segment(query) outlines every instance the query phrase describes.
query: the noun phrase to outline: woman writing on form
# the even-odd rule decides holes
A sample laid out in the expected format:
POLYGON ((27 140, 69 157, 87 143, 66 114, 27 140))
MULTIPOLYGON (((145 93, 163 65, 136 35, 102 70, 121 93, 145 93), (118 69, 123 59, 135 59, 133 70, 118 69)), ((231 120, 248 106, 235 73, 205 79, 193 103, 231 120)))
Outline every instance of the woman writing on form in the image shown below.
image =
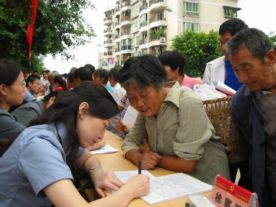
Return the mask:
POLYGON ((93 144, 96 139, 103 138, 104 132, 109 123, 109 119, 118 113, 117 105, 109 93, 103 87, 90 83, 83 83, 71 91, 64 92, 56 99, 55 103, 38 118, 31 123, 31 127, 25 129, 3 155, 0 159, 0 206, 10 207, 49 206, 53 205, 56 207, 95 206, 112 206, 116 207, 125 206, 134 198, 142 196, 146 194, 148 190, 148 180, 146 176, 140 175, 131 179, 124 185, 111 173, 103 171, 98 160, 87 151, 83 149, 88 147, 93 144), (104 198, 88 203, 83 199, 75 187, 72 182, 73 178, 68 163, 72 163, 80 168, 85 170, 90 176, 94 184, 96 190, 103 198, 105 195, 105 190, 115 190, 116 192, 104 198))

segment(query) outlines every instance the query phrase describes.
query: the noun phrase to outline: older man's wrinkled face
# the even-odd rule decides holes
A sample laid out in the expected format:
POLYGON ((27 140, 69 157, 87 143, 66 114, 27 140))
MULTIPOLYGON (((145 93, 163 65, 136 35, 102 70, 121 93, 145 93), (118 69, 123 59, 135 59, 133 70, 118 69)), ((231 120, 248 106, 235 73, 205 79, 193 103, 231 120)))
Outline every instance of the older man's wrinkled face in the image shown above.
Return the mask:
MULTIPOLYGON (((276 72, 276 55, 268 54, 273 51, 268 52, 263 61, 254 56, 246 47, 242 47, 234 54, 230 55, 230 59, 232 64, 233 69, 239 80, 241 82, 247 85, 252 91, 265 90, 269 90, 276 86, 275 78, 276 72)), ((275 53, 275 51, 272 52, 275 53)))

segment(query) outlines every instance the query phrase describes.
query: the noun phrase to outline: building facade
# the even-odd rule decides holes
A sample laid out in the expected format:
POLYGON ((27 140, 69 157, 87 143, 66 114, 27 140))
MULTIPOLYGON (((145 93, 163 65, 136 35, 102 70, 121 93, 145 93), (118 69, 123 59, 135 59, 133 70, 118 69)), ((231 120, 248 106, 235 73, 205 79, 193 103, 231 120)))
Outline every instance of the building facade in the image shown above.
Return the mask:
POLYGON ((190 30, 198 32, 208 32, 212 30, 217 31, 221 23, 228 19, 237 17, 237 12, 240 8, 237 8, 237 0, 116 0, 116 7, 105 12, 105 17, 104 22, 105 28, 104 33, 105 37, 104 46, 104 57, 105 61, 111 64, 123 64, 128 57, 145 54, 159 55, 163 51, 170 48, 171 40, 177 35, 185 31, 190 30))

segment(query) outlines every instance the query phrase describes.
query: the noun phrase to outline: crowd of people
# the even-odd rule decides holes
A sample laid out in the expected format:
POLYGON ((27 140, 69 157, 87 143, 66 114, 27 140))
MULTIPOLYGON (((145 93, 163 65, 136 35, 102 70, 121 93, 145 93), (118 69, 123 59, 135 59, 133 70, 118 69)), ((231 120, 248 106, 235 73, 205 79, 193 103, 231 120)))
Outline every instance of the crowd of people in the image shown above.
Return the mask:
POLYGON ((111 172, 104 171, 100 163, 89 151, 105 146, 104 133, 107 129, 121 136, 123 140, 122 150, 125 158, 136 165, 141 163, 142 169, 152 170, 157 166, 171 171, 187 173, 211 185, 218 174, 234 181, 239 169, 241 176, 239 184, 246 189, 257 193, 261 207, 276 206, 276 125, 274 119, 276 115, 276 51, 267 35, 258 29, 250 28, 240 19, 232 19, 223 23, 219 28, 220 42, 223 56, 207 63, 203 78, 189 77, 185 68, 185 55, 176 51, 164 51, 158 58, 150 55, 131 57, 121 66, 116 66, 110 70, 96 69, 91 63, 79 68, 72 68, 69 74, 60 75, 56 72, 43 71, 42 76, 34 72, 30 75, 13 60, 0 59, 0 147, 0 206, 117 206, 125 206, 133 199, 147 194, 149 190, 149 178, 144 175, 137 175, 124 184, 111 172), (215 90, 212 83, 220 81, 237 92, 232 99, 232 120, 239 131, 239 140, 244 143, 244 156, 234 163, 229 162, 227 155, 204 109, 202 100, 193 90, 195 85, 206 84, 215 90), (72 167, 85 171, 90 177, 98 194, 103 198, 88 203, 81 197, 73 183, 72 167), (121 122, 130 106, 138 112, 134 125, 128 128, 121 122), (115 191, 111 195, 105 196, 108 190, 115 191))

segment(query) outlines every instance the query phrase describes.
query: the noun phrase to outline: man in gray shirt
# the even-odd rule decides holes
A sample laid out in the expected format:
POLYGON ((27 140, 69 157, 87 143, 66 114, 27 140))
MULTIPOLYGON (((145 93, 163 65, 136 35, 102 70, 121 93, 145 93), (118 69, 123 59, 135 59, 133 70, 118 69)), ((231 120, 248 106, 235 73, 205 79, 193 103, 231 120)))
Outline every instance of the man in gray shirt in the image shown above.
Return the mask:
POLYGON ((28 102, 22 105, 13 111, 12 114, 18 122, 25 126, 28 126, 31 121, 41 115, 45 109, 49 108, 52 105, 56 98, 59 93, 60 92, 51 92, 51 93, 44 97, 43 100, 39 101, 36 101, 36 100, 28 102))

